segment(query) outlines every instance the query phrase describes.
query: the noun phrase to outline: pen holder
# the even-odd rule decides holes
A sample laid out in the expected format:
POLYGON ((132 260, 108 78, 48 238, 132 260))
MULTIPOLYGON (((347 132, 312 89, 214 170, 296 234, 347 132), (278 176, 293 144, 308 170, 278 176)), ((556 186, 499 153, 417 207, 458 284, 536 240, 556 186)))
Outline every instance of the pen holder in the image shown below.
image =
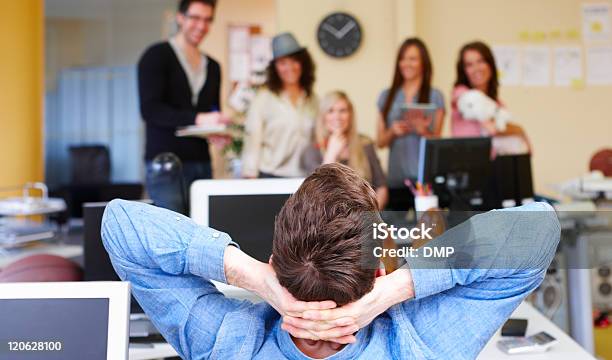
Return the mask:
POLYGON ((424 212, 432 208, 438 208, 438 197, 435 195, 424 195, 422 196, 416 196, 414 199, 415 207, 415 211, 418 213, 424 212))

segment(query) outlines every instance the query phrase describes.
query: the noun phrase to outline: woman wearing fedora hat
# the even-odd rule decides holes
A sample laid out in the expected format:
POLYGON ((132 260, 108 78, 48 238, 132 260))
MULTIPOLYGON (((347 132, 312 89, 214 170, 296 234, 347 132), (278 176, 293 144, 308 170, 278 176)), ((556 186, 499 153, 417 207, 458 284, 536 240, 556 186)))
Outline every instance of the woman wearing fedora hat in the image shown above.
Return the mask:
POLYGON ((306 175, 300 164, 301 153, 312 143, 314 124, 318 107, 318 100, 312 89, 315 79, 315 66, 306 48, 301 47, 291 33, 283 33, 274 37, 272 43, 273 59, 267 68, 267 78, 264 88, 258 92, 249 109, 245 125, 246 133, 242 158, 243 162, 243 176, 248 178, 287 177, 300 177, 306 175))

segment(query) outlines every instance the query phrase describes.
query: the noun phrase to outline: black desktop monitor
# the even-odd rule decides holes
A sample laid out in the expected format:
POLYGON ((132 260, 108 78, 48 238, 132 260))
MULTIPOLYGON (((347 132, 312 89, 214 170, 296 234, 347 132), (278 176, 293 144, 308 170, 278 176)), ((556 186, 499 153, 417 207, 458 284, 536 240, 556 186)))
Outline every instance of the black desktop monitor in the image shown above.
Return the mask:
MULTIPOLYGON (((83 208, 84 232, 84 267, 83 280, 86 281, 121 281, 113 267, 102 242, 101 233, 101 224, 104 211, 107 204, 106 202, 100 202, 96 203, 84 203, 83 208)), ((131 314, 144 313, 144 312, 136 300, 132 296, 131 303, 131 314)))
POLYGON ((430 184, 434 193, 439 197, 439 206, 460 210, 487 210, 494 207, 488 200, 492 198, 488 194, 491 187, 491 138, 485 137, 475 138, 421 139, 418 179, 421 184, 430 184))
POLYGON ((291 179, 262 179, 204 180, 195 181, 191 187, 191 217, 196 223, 228 233, 244 252, 260 261, 267 262, 271 254, 275 219, 285 202, 299 187, 304 179, 293 178, 291 179))
POLYGON ((274 222, 276 216, 291 194, 256 194, 251 195, 209 195, 209 227, 228 233, 244 252, 262 262, 267 262, 272 252, 272 242, 274 231, 274 222))
POLYGON ((534 196, 531 166, 531 157, 528 153, 522 155, 507 155, 497 156, 493 162, 493 167, 494 189, 496 196, 496 200, 498 207, 519 206, 527 199, 531 200, 534 196))

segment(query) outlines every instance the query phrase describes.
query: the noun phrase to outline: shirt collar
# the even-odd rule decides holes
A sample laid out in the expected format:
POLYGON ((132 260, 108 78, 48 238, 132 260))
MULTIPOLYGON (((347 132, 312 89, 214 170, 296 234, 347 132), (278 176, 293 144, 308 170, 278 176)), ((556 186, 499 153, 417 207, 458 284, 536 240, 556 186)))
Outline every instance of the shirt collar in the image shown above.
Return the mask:
POLYGON ((305 105, 306 101, 306 92, 302 91, 301 95, 300 95, 296 104, 294 106, 294 104, 289 97, 285 92, 281 91, 279 95, 281 99, 297 109, 299 109, 305 105))
MULTIPOLYGON (((334 360, 355 359, 361 354, 368 343, 370 338, 370 325, 357 332, 356 337, 357 341, 355 343, 346 345, 344 348, 337 353, 324 359, 328 360, 334 360)), ((314 359, 302 353, 297 347, 291 338, 290 334, 280 327, 282 320, 279 320, 275 326, 274 331, 275 332, 278 345, 281 351, 288 359, 295 360, 314 360, 314 359)))

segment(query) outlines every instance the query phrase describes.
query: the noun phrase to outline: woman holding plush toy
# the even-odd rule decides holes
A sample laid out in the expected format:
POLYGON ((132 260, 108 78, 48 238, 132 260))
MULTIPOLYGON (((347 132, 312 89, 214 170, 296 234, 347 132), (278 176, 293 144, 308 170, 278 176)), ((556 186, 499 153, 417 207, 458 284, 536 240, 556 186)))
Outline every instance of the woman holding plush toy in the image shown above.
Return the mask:
POLYGON ((498 96, 498 89, 499 85, 494 57, 490 49, 485 43, 479 41, 466 44, 461 48, 457 64, 457 78, 452 96, 451 132, 454 137, 494 136, 493 146, 497 154, 515 154, 531 152, 529 140, 522 128, 515 124, 509 123, 511 116, 498 96))
POLYGON ((389 210, 406 210, 413 207, 413 197, 411 192, 404 184, 405 180, 409 179, 414 182, 418 174, 419 145, 421 137, 435 137, 440 135, 445 111, 445 105, 442 93, 437 89, 431 87, 432 73, 432 64, 425 44, 419 38, 409 38, 404 41, 398 51, 394 68, 394 74, 391 87, 381 92, 377 102, 379 113, 377 124, 377 144, 379 148, 390 147, 388 166, 389 210), (411 106, 426 104, 433 112, 418 111, 410 110, 411 106))

